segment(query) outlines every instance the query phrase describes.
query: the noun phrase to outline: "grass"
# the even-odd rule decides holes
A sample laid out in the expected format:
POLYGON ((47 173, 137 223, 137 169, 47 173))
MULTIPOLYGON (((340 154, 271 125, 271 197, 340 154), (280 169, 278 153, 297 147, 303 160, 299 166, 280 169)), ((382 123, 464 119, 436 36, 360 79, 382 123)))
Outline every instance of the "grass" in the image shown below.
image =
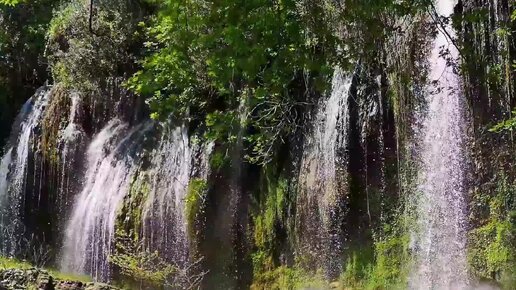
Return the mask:
MULTIPOLYGON (((68 273, 64 273, 52 268, 43 268, 43 270, 46 270, 54 279, 59 280, 74 281, 86 283, 92 281, 91 277, 87 275, 80 275, 68 273)), ((26 261, 22 261, 15 259, 4 257, 0 257, 0 270, 13 269, 20 269, 24 270, 26 269, 35 268, 35 266, 26 261)))
POLYGON ((60 271, 53 269, 44 269, 47 270, 52 277, 57 280, 66 281, 74 281, 86 283, 91 282, 93 281, 91 277, 88 275, 81 275, 77 274, 60 272, 60 271))
POLYGON ((297 267, 291 268, 281 266, 273 270, 265 272, 263 272, 256 276, 250 288, 252 290, 277 290, 316 289, 330 289, 329 282, 326 281, 322 273, 309 273, 297 267))
POLYGON ((21 261, 14 259, 4 257, 0 257, 0 269, 4 270, 9 269, 26 269, 33 268, 33 267, 30 263, 23 261, 21 261))

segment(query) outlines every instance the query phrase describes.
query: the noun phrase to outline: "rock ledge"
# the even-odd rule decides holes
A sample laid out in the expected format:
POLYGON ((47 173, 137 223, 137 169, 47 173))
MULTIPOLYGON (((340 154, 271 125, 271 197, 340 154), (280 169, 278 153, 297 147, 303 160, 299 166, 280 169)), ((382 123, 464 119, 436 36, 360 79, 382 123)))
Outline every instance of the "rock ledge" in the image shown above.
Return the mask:
POLYGON ((12 269, 0 270, 0 290, 26 290, 24 289, 33 290, 119 290, 119 289, 106 284, 98 283, 74 281, 68 281, 56 279, 47 271, 45 270, 34 268, 28 269, 12 269))

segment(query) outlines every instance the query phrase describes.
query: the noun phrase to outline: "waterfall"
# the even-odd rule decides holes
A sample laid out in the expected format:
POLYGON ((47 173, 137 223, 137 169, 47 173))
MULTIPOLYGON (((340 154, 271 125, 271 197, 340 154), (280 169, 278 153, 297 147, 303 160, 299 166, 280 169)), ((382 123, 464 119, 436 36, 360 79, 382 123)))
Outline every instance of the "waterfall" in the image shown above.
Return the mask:
POLYGON ((347 138, 347 130, 349 121, 348 102, 349 93, 352 81, 352 76, 346 76, 341 70, 337 69, 332 80, 332 92, 330 97, 322 101, 317 110, 313 129, 305 141, 299 178, 298 209, 298 216, 296 220, 300 221, 299 238, 302 250, 315 259, 319 266, 325 268, 330 275, 341 273, 340 264, 342 235, 341 224, 344 220, 343 211, 346 198, 346 160, 342 152, 346 150, 347 138))
POLYGON ((72 93, 70 97, 71 103, 67 126, 59 132, 58 148, 60 148, 60 173, 58 191, 58 198, 57 203, 60 216, 66 216, 66 211, 71 206, 70 202, 79 186, 79 176, 84 173, 82 164, 84 151, 86 148, 86 143, 88 139, 86 134, 80 123, 82 116, 82 101, 80 95, 76 93, 72 93))
POLYGON ((158 251, 169 259, 179 263, 187 261, 188 255, 188 243, 186 231, 185 207, 184 203, 192 169, 192 150, 190 149, 189 138, 185 127, 176 127, 164 133, 157 149, 152 152, 151 173, 152 178, 149 196, 143 208, 143 235, 147 240, 148 247, 158 251))
POLYGON ((137 168, 137 157, 142 145, 142 139, 151 126, 146 123, 128 131, 128 125, 115 118, 94 138, 87 151, 87 171, 83 188, 77 199, 70 219, 67 226, 61 268, 65 270, 80 273, 89 273, 97 280, 108 280, 110 276, 110 270, 108 258, 112 251, 112 246, 114 235, 117 211, 129 189, 131 179, 137 168))
MULTIPOLYGON (((414 234, 413 247, 416 257, 416 266, 410 278, 409 285, 410 289, 466 289, 468 284, 466 253, 466 227, 465 174, 467 160, 465 151, 466 129, 467 125, 459 76, 454 65, 458 58, 458 51, 449 37, 455 37, 450 24, 437 25, 438 33, 433 43, 433 48, 428 60, 430 66, 429 75, 429 84, 426 91, 427 108, 420 118, 421 127, 419 136, 421 144, 420 158, 421 164, 418 188, 419 195, 416 202, 417 214, 417 228, 414 234)), ((436 14, 447 17, 453 13, 454 1, 446 0, 437 0, 436 5, 436 14)))
POLYGON ((114 119, 93 139, 87 150, 87 168, 83 187, 75 202, 71 217, 67 225, 64 245, 61 260, 61 270, 68 272, 91 274, 95 280, 106 281, 111 280, 111 269, 108 257, 113 254, 117 219, 124 204, 124 199, 130 194, 134 184, 140 182, 145 197, 140 221, 133 221, 141 224, 142 241, 147 250, 159 252, 161 257, 176 265, 180 265, 188 260, 189 256, 185 214, 185 199, 189 182, 193 173, 194 151, 191 146, 186 127, 173 127, 166 125, 159 128, 152 122, 145 122, 133 128, 118 119, 114 119), (147 138, 154 142, 146 142, 147 138))
MULTIPOLYGON (((1 193, 2 197, 0 200, 0 202, 3 202, 3 198, 7 191, 8 183, 7 185, 7 180, 9 171, 9 167, 11 163, 12 157, 12 148, 9 148, 6 152, 5 154, 0 161, 0 195, 1 193)), ((4 203, 0 203, 0 208, 3 204, 4 203)))
POLYGON ((45 109, 50 99, 51 91, 43 89, 39 91, 31 98, 26 103, 23 107, 12 130, 11 139, 0 164, 0 210, 1 214, 0 227, 0 239, 2 243, 1 250, 2 254, 7 255, 14 256, 21 245, 22 240, 22 236, 25 232, 21 216, 24 208, 25 192, 26 188, 31 185, 26 183, 30 156, 36 148, 34 140, 39 133, 39 126, 45 109))

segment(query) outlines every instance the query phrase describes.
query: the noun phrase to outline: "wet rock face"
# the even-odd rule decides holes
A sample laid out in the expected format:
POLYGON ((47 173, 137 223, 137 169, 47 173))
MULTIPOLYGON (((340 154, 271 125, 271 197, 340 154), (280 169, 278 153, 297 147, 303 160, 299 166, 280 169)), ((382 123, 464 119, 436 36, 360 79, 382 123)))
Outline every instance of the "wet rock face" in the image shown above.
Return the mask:
POLYGON ((106 284, 98 283, 87 283, 72 281, 59 281, 55 283, 55 288, 51 288, 57 290, 117 290, 117 288, 115 288, 106 284))
POLYGON ((39 271, 35 269, 24 270, 16 269, 9 269, 4 271, 0 274, 1 280, 0 285, 0 289, 27 289, 31 285, 36 285, 40 289, 50 289, 46 287, 52 283, 50 276, 48 276, 48 273, 41 273, 41 279, 39 271))
POLYGON ((0 290, 22 290, 26 289, 49 290, 116 290, 118 289, 105 284, 97 283, 86 283, 78 281, 66 281, 54 279, 47 271, 34 268, 29 269, 9 269, 0 271, 0 290))

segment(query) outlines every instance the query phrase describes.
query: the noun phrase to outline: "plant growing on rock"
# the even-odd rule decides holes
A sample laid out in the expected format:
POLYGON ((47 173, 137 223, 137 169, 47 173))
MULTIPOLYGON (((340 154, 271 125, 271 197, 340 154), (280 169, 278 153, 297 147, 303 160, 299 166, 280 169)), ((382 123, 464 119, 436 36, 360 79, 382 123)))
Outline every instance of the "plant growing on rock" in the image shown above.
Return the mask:
POLYGON ((96 2, 92 12, 92 28, 94 32, 90 31, 90 7, 87 3, 80 1, 71 1, 64 4, 57 11, 51 21, 46 35, 47 39, 46 53, 55 82, 60 82, 67 87, 83 91, 89 92, 106 87, 108 79, 117 76, 124 71, 130 71, 135 59, 133 53, 132 46, 138 42, 137 31, 137 22, 144 14, 142 7, 133 3, 122 0, 114 1, 103 1, 96 2))
POLYGON ((119 268, 121 274, 129 280, 139 283, 139 289, 155 289, 158 287, 177 289, 197 289, 207 272, 198 270, 203 259, 200 258, 183 265, 169 263, 162 258, 157 251, 152 251, 144 247, 143 241, 134 239, 122 231, 118 231, 117 235, 116 250, 114 254, 110 256, 110 262, 114 265, 119 268))

